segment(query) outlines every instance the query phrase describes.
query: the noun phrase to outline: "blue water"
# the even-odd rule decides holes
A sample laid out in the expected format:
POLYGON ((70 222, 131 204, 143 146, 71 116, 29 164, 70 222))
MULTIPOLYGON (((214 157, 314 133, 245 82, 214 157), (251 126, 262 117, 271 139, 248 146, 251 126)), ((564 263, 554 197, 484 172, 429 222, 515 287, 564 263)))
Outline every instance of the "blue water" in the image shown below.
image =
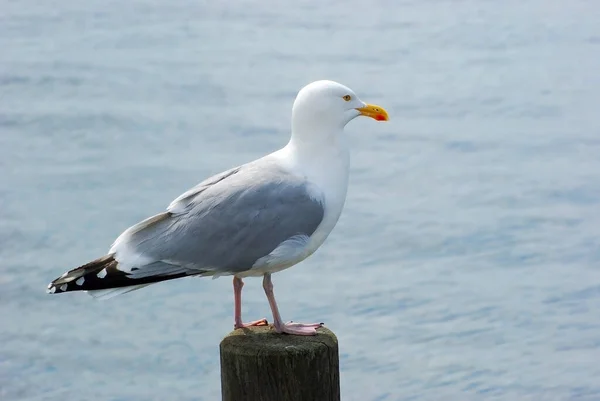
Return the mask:
MULTIPOLYGON (((271 0, 234 2, 97 0, 52 2, 3 0, 0 15, 0 396, 1 400, 216 400, 220 397, 218 343, 232 328, 231 280, 186 279, 158 285, 101 303, 83 294, 45 295, 46 284, 64 271, 104 254, 116 236, 130 225, 165 208, 174 197, 207 176, 258 157, 287 143, 290 106, 298 89, 314 79, 331 78, 352 87, 364 100, 386 106, 393 120, 386 124, 358 118, 346 128, 352 151, 351 183, 344 213, 326 244, 309 260, 273 277, 284 319, 325 322, 340 338, 343 401, 440 400, 600 400, 600 5, 593 1, 508 0, 504 1, 324 1, 279 2, 271 0)), ((248 279, 244 292, 244 315, 248 320, 270 315, 259 280, 248 279)))

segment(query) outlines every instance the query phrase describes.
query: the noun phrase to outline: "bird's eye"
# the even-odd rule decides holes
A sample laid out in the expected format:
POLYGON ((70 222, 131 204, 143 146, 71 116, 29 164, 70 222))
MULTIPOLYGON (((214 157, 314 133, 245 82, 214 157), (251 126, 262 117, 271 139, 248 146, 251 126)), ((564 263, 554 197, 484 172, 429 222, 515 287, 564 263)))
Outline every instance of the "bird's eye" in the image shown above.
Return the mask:
POLYGON ((349 101, 353 98, 349 95, 345 95, 344 97, 343 95, 343 99, 346 101, 349 101))

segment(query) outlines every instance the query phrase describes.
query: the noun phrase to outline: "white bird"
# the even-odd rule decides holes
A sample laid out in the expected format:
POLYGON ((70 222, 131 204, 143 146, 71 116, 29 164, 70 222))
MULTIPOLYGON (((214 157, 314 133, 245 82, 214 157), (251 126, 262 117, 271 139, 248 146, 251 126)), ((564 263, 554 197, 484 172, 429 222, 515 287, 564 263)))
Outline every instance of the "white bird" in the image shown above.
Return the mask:
POLYGON ((380 121, 388 121, 388 114, 382 107, 365 103, 349 88, 336 82, 323 80, 311 83, 299 91, 292 108, 291 138, 285 147, 261 158, 211 177, 176 198, 164 212, 151 217, 125 230, 114 242, 107 255, 67 272, 48 285, 49 294, 83 290, 97 297, 110 297, 138 289, 157 282, 188 276, 233 276, 235 328, 267 324, 266 318, 243 324, 241 316, 241 293, 245 276, 263 276, 263 287, 272 311, 275 330, 280 333, 313 335, 321 324, 283 323, 275 300, 271 278, 272 273, 286 269, 304 260, 321 246, 336 224, 343 208, 347 192, 349 169, 349 152, 343 133, 345 125, 358 116, 368 116, 380 121))

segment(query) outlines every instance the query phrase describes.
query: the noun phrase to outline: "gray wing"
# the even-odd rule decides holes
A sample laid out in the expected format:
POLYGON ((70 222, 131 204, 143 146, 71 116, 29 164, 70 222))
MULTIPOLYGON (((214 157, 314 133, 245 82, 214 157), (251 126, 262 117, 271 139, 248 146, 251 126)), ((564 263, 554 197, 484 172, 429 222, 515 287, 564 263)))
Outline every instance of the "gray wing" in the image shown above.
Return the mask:
POLYGON ((122 255, 138 255, 137 262, 119 268, 135 275, 166 275, 187 270, 218 273, 236 273, 250 269, 256 261, 268 255, 286 240, 299 236, 310 237, 322 221, 324 213, 322 193, 314 190, 304 178, 295 176, 285 171, 273 163, 255 162, 225 172, 210 178, 177 198, 169 207, 167 212, 150 218, 127 230, 117 240, 111 250, 119 261, 122 255))

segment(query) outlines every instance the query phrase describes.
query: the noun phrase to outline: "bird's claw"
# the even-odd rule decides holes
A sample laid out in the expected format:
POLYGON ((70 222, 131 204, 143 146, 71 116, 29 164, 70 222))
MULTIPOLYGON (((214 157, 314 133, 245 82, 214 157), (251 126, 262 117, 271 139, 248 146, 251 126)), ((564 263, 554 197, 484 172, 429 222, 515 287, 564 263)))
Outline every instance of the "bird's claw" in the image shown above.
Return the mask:
POLYGON ((307 323, 309 324, 301 323, 295 323, 291 321, 278 326, 280 327, 275 326, 275 330, 279 333, 284 333, 296 335, 317 335, 317 329, 323 326, 323 323, 307 323))
POLYGON ((234 329, 245 328, 259 326, 267 326, 268 322, 266 318, 264 318, 246 323, 238 322, 234 324, 234 329))

